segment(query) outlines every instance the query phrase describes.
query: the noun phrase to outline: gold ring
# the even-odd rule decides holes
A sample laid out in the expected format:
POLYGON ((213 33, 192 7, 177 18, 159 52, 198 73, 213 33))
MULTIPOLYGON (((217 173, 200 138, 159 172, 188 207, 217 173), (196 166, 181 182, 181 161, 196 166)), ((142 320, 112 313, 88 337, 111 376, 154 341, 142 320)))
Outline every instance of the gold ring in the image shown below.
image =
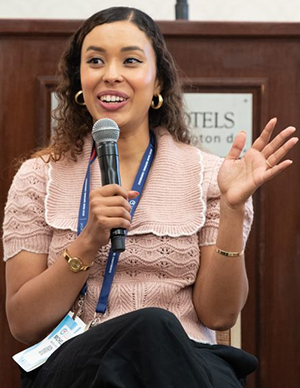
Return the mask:
POLYGON ((271 162, 268 162, 267 158, 265 161, 267 165, 269 168, 273 168, 274 166, 269 163, 271 162))

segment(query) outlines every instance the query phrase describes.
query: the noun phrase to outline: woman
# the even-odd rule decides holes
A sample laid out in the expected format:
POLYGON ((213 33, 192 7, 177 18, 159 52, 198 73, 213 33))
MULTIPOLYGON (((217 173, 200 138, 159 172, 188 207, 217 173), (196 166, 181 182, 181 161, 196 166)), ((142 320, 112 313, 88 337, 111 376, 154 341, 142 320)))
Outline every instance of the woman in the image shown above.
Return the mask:
POLYGON ((156 24, 144 13, 133 8, 117 7, 99 12, 87 20, 75 34, 61 62, 61 80, 58 91, 57 127, 51 145, 23 164, 16 176, 10 190, 5 212, 3 243, 7 275, 7 315, 12 333, 19 340, 29 344, 38 342, 56 326, 71 309, 93 328, 61 346, 42 367, 31 373, 23 373, 23 387, 153 387, 243 387, 246 376, 256 368, 256 359, 242 350, 216 345, 215 330, 225 330, 233 326, 247 298, 248 286, 244 260, 244 250, 253 215, 250 197, 259 186, 289 166, 293 161, 282 159, 299 139, 291 136, 296 128, 288 127, 269 143, 277 119, 271 120, 245 156, 239 160, 245 141, 245 132, 239 134, 225 160, 202 152, 189 145, 189 135, 183 119, 182 97, 175 66, 156 24), (121 130, 118 143, 121 185, 101 185, 99 166, 93 162, 91 129, 96 121, 104 118, 113 119, 121 130), (100 307, 99 299, 110 248, 110 231, 115 228, 127 228, 126 249, 120 256, 108 297, 100 307), (137 193, 135 181, 150 150, 156 151, 144 188, 137 193), (83 205, 84 182, 88 182, 87 175, 90 179, 89 201, 83 205), (132 219, 131 200, 140 201, 132 219), (89 206, 88 220, 83 220, 83 206, 89 206))

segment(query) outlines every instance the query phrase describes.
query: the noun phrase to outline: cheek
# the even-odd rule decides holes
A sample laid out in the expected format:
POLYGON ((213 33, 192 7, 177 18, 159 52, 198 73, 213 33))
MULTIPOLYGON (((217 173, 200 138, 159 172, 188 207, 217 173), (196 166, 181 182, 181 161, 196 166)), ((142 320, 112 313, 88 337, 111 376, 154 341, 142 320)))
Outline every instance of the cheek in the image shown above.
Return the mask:
POLYGON ((95 82, 95 74, 84 67, 81 67, 80 74, 81 85, 83 90, 87 90, 92 88, 95 82))
POLYGON ((151 70, 138 74, 136 74, 135 79, 135 84, 137 88, 142 89, 148 89, 151 94, 153 94, 156 82, 156 71, 152 69, 151 70))

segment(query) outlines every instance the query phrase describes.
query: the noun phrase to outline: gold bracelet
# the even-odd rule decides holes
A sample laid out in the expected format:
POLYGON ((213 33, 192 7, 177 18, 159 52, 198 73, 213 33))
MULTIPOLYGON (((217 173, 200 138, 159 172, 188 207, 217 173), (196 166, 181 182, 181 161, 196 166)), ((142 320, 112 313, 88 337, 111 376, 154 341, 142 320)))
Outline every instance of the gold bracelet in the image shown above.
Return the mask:
POLYGON ((224 256, 229 257, 238 257, 243 255, 244 254, 244 250, 243 250, 239 252, 230 252, 223 250, 220 249, 216 247, 215 248, 216 253, 217 253, 224 256))

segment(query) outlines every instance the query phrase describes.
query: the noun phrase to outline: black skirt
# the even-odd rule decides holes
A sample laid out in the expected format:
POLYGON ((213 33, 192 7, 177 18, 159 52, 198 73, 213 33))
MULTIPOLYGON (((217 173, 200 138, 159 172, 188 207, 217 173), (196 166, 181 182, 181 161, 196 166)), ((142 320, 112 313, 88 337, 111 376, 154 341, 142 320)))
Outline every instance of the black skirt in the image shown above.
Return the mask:
POLYGON ((258 363, 256 358, 250 354, 242 350, 228 346, 203 344, 190 340, 177 318, 171 313, 165 310, 156 308, 146 308, 109 320, 66 342, 51 356, 45 364, 35 371, 28 373, 22 372, 22 388, 144 388, 240 388, 245 386, 246 376, 255 370, 258 363))

